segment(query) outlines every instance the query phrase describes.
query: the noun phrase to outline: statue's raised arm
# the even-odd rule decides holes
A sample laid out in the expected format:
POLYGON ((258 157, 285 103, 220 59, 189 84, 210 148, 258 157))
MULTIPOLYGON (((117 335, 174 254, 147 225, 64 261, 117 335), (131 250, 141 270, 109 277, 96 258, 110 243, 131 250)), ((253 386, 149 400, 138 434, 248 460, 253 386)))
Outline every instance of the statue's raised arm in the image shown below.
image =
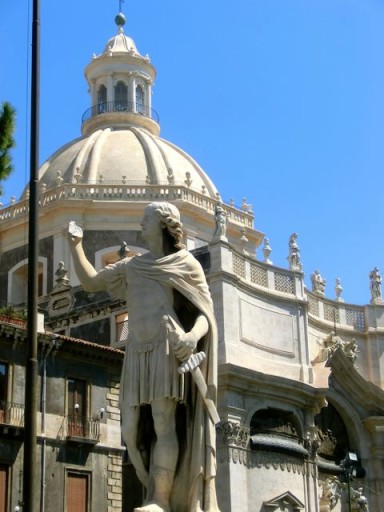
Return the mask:
POLYGON ((102 280, 98 278, 98 274, 85 255, 82 242, 83 238, 83 230, 73 221, 71 221, 68 226, 67 236, 69 243, 77 275, 84 289, 91 292, 97 291, 105 289, 105 286, 102 280))

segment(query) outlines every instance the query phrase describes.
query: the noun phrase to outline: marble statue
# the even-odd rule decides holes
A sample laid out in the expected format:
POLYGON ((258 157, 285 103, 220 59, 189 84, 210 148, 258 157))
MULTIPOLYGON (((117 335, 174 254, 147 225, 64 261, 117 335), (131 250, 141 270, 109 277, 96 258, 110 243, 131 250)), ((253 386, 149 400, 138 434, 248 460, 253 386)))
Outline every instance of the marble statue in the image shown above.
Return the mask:
POLYGON ((343 350, 346 355, 352 362, 355 368, 357 369, 356 360, 360 351, 358 350, 358 346, 355 339, 353 337, 352 340, 344 343, 343 350))
POLYGON ((382 292, 381 288, 382 284, 382 278, 380 273, 378 267, 375 267, 369 274, 370 283, 371 299, 372 302, 377 301, 381 301, 382 299, 382 292))
POLYGON ((343 288, 341 283, 341 279, 340 278, 336 278, 335 283, 335 296, 336 294, 335 300, 339 302, 344 302, 344 300, 341 295, 342 295, 343 288))
POLYGON ((331 476, 324 481, 322 485, 322 489, 323 491, 320 500, 320 505, 329 505, 331 510, 336 506, 339 501, 341 497, 340 483, 339 479, 335 476, 331 476))
POLYGON ((70 285, 69 284, 68 272, 65 268, 65 265, 63 261, 59 261, 58 268, 55 273, 56 277, 56 283, 55 288, 66 286, 70 285))
POLYGON ((356 490, 352 488, 351 489, 351 495, 352 501, 354 501, 356 505, 358 511, 369 512, 368 499, 364 496, 363 491, 365 490, 361 487, 360 487, 356 490))
POLYGON ((241 236, 239 242, 239 243, 241 250, 244 254, 248 254, 246 250, 247 245, 249 241, 246 235, 246 230, 243 226, 240 230, 241 236))
POLYGON ((325 292, 325 286, 326 282, 324 278, 323 279, 319 271, 320 270, 315 270, 311 275, 312 290, 313 292, 318 294, 324 296, 325 292))
POLYGON ((356 362, 359 352, 358 346, 355 338, 345 341, 341 339, 341 337, 337 336, 335 332, 331 331, 329 335, 321 342, 319 352, 315 358, 311 362, 313 365, 324 362, 328 362, 329 363, 334 353, 340 348, 344 353, 351 361, 355 369, 358 369, 356 362))
POLYGON ((299 245, 298 247, 297 240, 298 236, 297 233, 294 233, 290 236, 289 241, 289 253, 288 260, 290 267, 291 270, 297 270, 301 271, 302 269, 301 259, 299 245))
POLYGON ((215 231, 213 236, 213 240, 221 239, 222 240, 227 240, 226 236, 227 222, 227 215, 222 206, 222 202, 218 201, 215 206, 215 231))
POLYGON ((323 340, 320 345, 320 350, 316 358, 311 361, 312 364, 315 364, 327 361, 329 361, 338 348, 342 348, 342 350, 344 346, 344 342, 333 330, 323 340))
POLYGON ((203 270, 197 260, 182 245, 183 234, 179 211, 174 205, 164 202, 156 202, 146 206, 142 223, 142 238, 146 241, 149 252, 137 256, 125 258, 97 272, 84 256, 81 233, 72 222, 69 227, 69 240, 76 271, 83 286, 87 291, 107 290, 112 294, 127 301, 130 326, 121 379, 120 404, 122 419, 122 432, 130 458, 140 480, 146 488, 146 498, 142 506, 135 508, 136 512, 218 512, 215 485, 216 464, 215 451, 215 424, 219 421, 215 407, 217 383, 217 331, 212 302, 203 270))

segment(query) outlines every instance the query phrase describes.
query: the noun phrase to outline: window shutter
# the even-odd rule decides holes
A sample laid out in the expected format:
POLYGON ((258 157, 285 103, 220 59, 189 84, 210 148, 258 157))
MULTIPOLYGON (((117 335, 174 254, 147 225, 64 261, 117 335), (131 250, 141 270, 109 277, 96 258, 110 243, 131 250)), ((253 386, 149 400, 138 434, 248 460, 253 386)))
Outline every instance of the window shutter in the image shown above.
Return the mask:
POLYGON ((4 465, 0 465, 0 512, 7 512, 8 482, 8 467, 4 465))
POLYGON ((88 476, 83 474, 75 473, 68 473, 67 484, 67 512, 88 512, 88 476))

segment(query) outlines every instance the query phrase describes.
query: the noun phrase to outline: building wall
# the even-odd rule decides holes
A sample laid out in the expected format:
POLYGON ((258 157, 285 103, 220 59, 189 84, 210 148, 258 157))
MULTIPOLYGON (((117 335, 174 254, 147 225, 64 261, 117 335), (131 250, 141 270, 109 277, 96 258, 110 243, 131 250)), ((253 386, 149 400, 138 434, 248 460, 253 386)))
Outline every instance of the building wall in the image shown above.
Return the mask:
MULTIPOLYGON (((120 375, 123 353, 117 350, 58 336, 45 334, 39 336, 39 364, 37 430, 36 478, 37 486, 35 494, 39 510, 65 510, 68 476, 68 472, 88 477, 91 509, 107 510, 111 512, 120 512, 123 492, 122 467, 125 449, 122 445, 120 426, 120 411, 118 405, 120 375), (68 405, 67 378, 80 379, 87 382, 89 406, 79 419, 80 430, 70 430, 68 405), (44 381, 46 385, 46 401, 44 397, 44 381)), ((26 331, 3 320, 0 324, 0 361, 9 363, 9 386, 8 401, 12 408, 16 402, 24 408, 25 382, 26 331)), ((0 422, 0 463, 9 466, 9 505, 11 511, 22 498, 23 444, 24 426, 22 414, 18 423, 14 417, 8 416, 0 422)), ((5 404, 0 404, 1 410, 5 404)))

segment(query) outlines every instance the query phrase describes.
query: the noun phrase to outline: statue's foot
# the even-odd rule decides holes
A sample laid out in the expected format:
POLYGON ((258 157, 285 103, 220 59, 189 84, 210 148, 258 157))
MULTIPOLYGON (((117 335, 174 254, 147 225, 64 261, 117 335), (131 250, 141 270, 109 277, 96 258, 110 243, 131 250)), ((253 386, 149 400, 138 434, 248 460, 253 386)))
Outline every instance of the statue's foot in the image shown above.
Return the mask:
POLYGON ((158 504, 154 502, 152 502, 136 508, 135 507, 134 512, 170 512, 170 508, 168 507, 161 506, 158 504))

